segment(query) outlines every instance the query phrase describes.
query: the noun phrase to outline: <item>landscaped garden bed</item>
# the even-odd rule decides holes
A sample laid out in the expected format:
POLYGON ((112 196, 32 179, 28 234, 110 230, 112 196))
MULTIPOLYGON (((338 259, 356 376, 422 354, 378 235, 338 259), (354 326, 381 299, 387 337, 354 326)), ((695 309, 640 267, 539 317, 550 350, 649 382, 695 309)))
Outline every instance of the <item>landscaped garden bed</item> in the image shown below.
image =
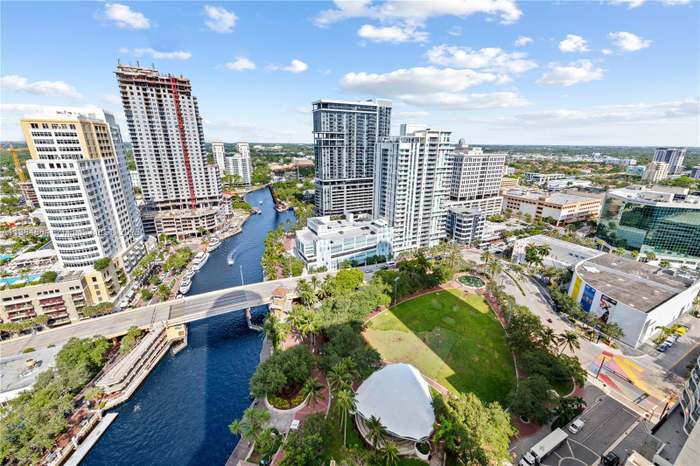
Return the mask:
POLYGON ((485 283, 480 277, 473 275, 463 275, 458 278, 458 280, 461 284, 470 288, 480 289, 485 287, 485 283))

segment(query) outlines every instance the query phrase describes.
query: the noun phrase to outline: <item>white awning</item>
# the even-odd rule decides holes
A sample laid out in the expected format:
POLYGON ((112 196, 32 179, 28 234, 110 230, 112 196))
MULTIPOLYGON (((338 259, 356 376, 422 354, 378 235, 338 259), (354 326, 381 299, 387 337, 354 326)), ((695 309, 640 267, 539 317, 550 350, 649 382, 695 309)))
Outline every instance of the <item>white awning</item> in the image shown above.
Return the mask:
POLYGON ((388 433, 397 437, 418 441, 425 439, 431 435, 435 420, 429 386, 418 370, 414 366, 407 364, 390 364, 372 374, 369 378, 364 381, 357 391, 356 398, 357 411, 364 419, 368 419, 372 416, 378 417, 388 433))

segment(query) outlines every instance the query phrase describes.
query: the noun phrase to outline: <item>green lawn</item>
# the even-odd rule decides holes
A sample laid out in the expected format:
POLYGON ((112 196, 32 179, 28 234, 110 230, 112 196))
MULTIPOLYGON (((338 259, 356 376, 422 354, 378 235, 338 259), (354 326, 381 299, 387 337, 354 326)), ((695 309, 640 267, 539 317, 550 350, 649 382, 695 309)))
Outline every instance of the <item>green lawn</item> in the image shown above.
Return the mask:
POLYGON ((486 302, 478 295, 464 293, 458 290, 449 290, 425 295, 406 302, 380 315, 369 322, 365 335, 370 344, 378 350, 385 361, 411 363, 425 375, 454 391, 473 392, 484 401, 498 401, 508 406, 508 395, 515 386, 515 369, 504 331, 486 302))

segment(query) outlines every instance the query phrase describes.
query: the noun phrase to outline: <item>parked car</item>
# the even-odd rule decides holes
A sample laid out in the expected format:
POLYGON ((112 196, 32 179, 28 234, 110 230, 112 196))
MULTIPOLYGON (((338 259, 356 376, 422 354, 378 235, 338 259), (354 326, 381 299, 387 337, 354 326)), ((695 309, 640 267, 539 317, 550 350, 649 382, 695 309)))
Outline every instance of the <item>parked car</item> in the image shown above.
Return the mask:
POLYGON ((656 348, 657 351, 663 353, 664 353, 669 349, 671 345, 667 344, 664 342, 656 348))
POLYGON ((579 418, 574 421, 568 428, 569 432, 573 433, 571 434, 576 434, 582 430, 585 424, 583 420, 579 418))
POLYGON ((620 459, 618 455, 613 452, 610 452, 602 458, 602 465, 607 466, 618 466, 620 463, 620 459))

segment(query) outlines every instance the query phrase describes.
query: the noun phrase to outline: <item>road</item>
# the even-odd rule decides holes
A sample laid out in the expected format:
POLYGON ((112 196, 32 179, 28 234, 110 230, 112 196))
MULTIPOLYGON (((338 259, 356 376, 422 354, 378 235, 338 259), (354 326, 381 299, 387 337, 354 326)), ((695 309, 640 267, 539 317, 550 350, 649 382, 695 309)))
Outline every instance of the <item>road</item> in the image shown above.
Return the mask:
POLYGON ((132 326, 146 327, 157 321, 166 321, 171 324, 184 323, 269 303, 274 288, 284 287, 291 292, 295 291, 298 280, 307 276, 270 281, 228 288, 119 312, 96 318, 84 320, 76 323, 51 329, 34 334, 0 342, 0 354, 3 358, 21 353, 26 348, 42 348, 51 345, 59 346, 72 337, 82 338, 100 335, 107 337, 122 335, 132 326))

